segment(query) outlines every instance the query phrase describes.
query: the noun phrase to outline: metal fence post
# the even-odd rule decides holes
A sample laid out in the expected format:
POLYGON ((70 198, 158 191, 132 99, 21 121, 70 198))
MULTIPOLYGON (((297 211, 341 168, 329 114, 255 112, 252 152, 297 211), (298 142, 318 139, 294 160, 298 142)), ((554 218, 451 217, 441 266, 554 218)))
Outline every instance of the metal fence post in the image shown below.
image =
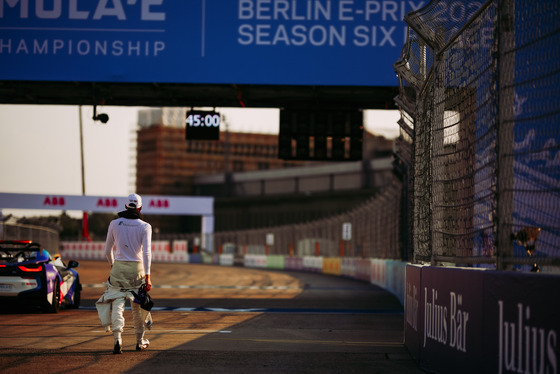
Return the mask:
POLYGON ((498 125, 498 175, 497 182, 498 186, 497 203, 498 207, 497 226, 497 268, 503 270, 508 269, 507 258, 513 258, 513 244, 510 237, 513 229, 513 181, 514 111, 515 49, 514 2, 509 0, 499 0, 497 12, 498 18, 497 34, 498 52, 498 114, 499 118, 498 125))

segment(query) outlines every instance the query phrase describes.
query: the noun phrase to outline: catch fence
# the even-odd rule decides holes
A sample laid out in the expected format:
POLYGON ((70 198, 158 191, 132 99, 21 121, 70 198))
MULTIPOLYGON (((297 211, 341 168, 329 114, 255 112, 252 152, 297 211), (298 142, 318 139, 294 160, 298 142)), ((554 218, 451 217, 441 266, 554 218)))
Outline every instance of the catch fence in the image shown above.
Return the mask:
POLYGON ((214 232, 214 245, 221 253, 286 255, 301 256, 315 256, 336 257, 340 256, 393 259, 402 259, 402 240, 399 227, 400 205, 402 197, 401 183, 395 175, 393 180, 378 194, 356 208, 345 213, 322 219, 299 224, 279 226, 260 229, 233 231, 214 232))
POLYGON ((0 240, 30 240, 34 242, 40 243, 42 247, 49 251, 51 255, 59 253, 60 246, 59 231, 50 228, 39 226, 23 224, 13 224, 4 222, 0 222, 0 240))
POLYGON ((412 239, 413 261, 419 263, 490 264, 500 269, 518 268, 535 271, 560 265, 560 8, 558 1, 506 0, 492 0, 481 2, 434 0, 422 9, 408 14, 405 19, 409 27, 408 37, 400 58, 394 65, 399 78, 400 91, 396 100, 401 112, 398 158, 411 170, 408 184, 411 218, 408 231, 412 239))

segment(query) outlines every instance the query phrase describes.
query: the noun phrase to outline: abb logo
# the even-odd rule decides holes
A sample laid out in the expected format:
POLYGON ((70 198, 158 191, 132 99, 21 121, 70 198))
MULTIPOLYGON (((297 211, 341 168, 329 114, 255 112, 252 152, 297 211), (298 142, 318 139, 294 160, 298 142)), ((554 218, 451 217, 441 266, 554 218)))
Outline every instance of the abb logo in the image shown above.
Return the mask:
POLYGON ((155 200, 150 200, 149 205, 150 208, 168 208, 169 206, 169 201, 165 199, 164 200, 160 200, 159 199, 155 200))
MULTIPOLYGON (((62 207, 66 206, 66 201, 64 196, 46 196, 43 202, 43 206, 47 206, 62 207)), ((97 201, 96 206, 98 208, 118 208, 118 199, 114 198, 104 198, 100 197, 97 201)), ((148 205, 151 208, 169 208, 170 206, 169 200, 165 199, 150 199, 148 205)))
POLYGON ((102 199, 104 198, 99 198, 97 202, 97 207, 117 207, 118 203, 117 204, 117 199, 113 198, 113 199, 108 198, 102 199))
POLYGON ((44 201, 43 204, 45 206, 64 206, 65 204, 65 198, 62 196, 47 196, 44 201))

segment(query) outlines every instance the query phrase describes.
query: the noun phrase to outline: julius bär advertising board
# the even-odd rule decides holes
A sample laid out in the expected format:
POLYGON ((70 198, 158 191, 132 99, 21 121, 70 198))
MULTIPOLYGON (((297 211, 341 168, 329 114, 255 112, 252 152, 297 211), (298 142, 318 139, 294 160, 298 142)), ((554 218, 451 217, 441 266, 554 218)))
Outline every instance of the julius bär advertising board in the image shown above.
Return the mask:
POLYGON ((406 271, 405 322, 405 342, 413 357, 417 359, 422 367, 439 372, 472 373, 558 373, 560 347, 557 291, 560 284, 560 276, 525 273, 490 271, 469 269, 425 267, 408 265, 406 271))

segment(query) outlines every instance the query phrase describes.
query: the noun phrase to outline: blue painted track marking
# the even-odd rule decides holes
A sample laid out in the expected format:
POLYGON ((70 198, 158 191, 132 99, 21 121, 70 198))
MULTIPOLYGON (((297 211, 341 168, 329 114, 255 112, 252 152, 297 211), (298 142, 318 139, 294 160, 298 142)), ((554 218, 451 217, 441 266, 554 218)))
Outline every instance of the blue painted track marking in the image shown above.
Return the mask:
MULTIPOLYGON (((151 312, 157 311, 202 312, 214 312, 237 313, 286 313, 309 314, 364 314, 387 315, 402 315, 404 311, 397 309, 330 309, 308 308, 245 308, 193 307, 152 307, 151 312)), ((81 306, 79 310, 96 310, 95 306, 81 306)), ((130 310, 130 307, 126 307, 125 310, 130 310)))

